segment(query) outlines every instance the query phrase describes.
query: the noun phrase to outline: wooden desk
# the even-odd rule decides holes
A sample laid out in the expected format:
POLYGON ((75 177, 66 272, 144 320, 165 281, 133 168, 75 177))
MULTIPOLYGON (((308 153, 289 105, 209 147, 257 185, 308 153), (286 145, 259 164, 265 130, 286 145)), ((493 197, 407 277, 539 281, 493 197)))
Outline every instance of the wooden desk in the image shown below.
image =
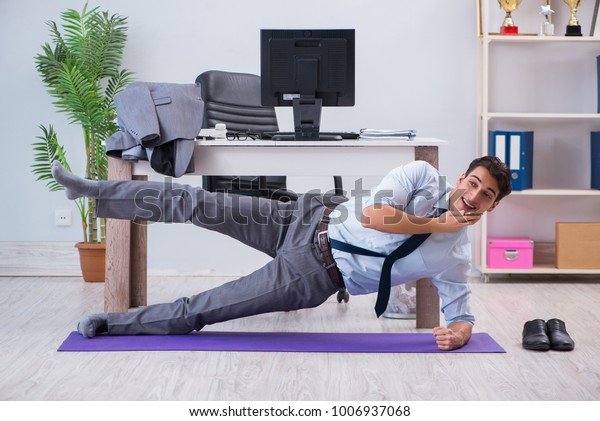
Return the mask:
MULTIPOLYGON (((416 138, 412 140, 379 140, 307 141, 303 142, 285 141, 198 141, 195 153, 196 175, 222 175, 239 174, 276 175, 383 176, 396 166, 417 160, 425 160, 438 169, 438 146, 445 145, 447 141, 430 138, 416 138)), ((106 312, 122 312, 134 307, 147 305, 147 230, 145 225, 135 224, 128 221, 109 219, 107 225, 106 274, 104 308, 106 312)), ((417 281, 417 328, 429 328, 439 325, 439 298, 430 278, 417 281)), ((145 160, 134 164, 119 159, 109 158, 109 179, 146 179, 149 174, 156 174, 145 160)))

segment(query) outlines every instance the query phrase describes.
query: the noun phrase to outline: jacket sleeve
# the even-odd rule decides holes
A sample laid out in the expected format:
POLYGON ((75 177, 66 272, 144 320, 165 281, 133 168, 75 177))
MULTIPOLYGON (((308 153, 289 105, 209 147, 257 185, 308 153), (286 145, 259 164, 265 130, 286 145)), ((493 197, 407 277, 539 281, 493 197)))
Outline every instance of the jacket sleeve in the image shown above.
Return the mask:
POLYGON ((159 123, 151 93, 147 85, 141 82, 137 82, 130 85, 123 91, 117 94, 114 99, 120 123, 123 125, 122 130, 126 131, 136 139, 138 143, 145 147, 152 146, 160 139, 160 130, 159 123))

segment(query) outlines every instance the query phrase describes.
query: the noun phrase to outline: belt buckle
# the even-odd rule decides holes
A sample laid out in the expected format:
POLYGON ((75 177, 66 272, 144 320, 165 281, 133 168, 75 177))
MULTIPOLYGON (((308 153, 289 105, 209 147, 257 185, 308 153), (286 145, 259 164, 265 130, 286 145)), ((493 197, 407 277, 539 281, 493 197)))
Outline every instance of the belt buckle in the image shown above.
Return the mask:
POLYGON ((337 265, 336 264, 331 255, 331 250, 329 244, 328 231, 325 230, 317 232, 317 242, 320 250, 323 255, 325 265, 323 266, 328 270, 332 268, 337 265), (328 265, 327 260, 328 255, 331 259, 331 261, 328 265))
POLYGON ((322 251, 327 251, 327 245, 329 241, 328 236, 328 230, 324 230, 322 231, 317 232, 317 244, 319 245, 319 249, 322 251))

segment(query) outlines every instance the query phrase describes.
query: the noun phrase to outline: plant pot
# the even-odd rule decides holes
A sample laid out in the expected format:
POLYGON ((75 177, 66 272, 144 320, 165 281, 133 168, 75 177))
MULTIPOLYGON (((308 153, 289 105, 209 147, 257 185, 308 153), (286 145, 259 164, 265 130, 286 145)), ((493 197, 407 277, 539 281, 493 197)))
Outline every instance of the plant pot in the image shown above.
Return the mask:
POLYGON ((80 264, 84 281, 89 282, 105 282, 105 265, 106 243, 88 243, 80 242, 75 244, 75 247, 79 250, 80 258, 80 264))

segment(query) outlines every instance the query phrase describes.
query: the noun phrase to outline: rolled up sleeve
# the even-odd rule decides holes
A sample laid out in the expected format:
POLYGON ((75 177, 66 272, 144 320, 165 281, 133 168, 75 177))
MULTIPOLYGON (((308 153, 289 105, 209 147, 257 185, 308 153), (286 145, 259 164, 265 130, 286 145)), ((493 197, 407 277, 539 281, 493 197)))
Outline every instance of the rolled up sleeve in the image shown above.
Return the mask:
POLYGON ((465 261, 447 269, 431 279, 438 290, 441 301, 441 310, 446 321, 447 326, 453 323, 460 321, 467 322, 471 324, 475 324, 475 318, 470 309, 470 298, 471 290, 468 284, 468 272, 470 265, 465 261))

